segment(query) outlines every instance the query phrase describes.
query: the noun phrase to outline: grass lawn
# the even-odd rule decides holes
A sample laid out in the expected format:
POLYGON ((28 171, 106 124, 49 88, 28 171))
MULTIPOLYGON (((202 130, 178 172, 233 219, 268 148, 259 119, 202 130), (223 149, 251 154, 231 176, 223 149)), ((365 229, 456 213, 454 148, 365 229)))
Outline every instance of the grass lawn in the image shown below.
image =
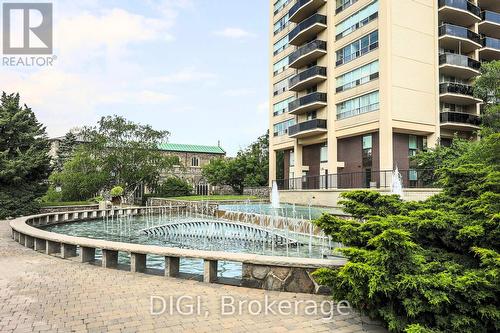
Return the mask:
POLYGON ((262 199, 255 196, 241 195, 212 195, 208 196, 192 196, 172 197, 167 199, 171 199, 183 200, 194 201, 202 201, 211 200, 215 201, 224 200, 244 200, 251 199, 249 200, 258 199, 262 199))
POLYGON ((69 202, 41 202, 41 206, 43 207, 56 206, 69 206, 88 205, 93 205, 97 204, 96 202, 88 201, 71 201, 69 202))

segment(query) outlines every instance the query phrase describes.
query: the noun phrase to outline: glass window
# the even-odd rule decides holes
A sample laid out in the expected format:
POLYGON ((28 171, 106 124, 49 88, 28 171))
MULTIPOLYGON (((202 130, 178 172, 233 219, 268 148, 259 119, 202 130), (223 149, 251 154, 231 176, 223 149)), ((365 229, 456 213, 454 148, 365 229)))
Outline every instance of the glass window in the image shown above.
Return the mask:
POLYGON ((274 24, 274 28, 273 30, 275 35, 279 33, 281 31, 287 26, 289 25, 289 15, 288 13, 281 18, 274 24))
POLYGON ((281 136, 287 134, 288 130, 289 127, 295 124, 295 120, 293 117, 292 119, 286 120, 286 121, 275 124, 274 124, 273 128, 274 132, 274 136, 281 136))
POLYGON ((336 65, 338 66, 344 64, 357 58, 365 54, 378 47, 378 30, 377 30, 357 40, 341 49, 336 52, 336 65))
POLYGON ((327 162, 328 160, 328 148, 327 143, 320 148, 320 162, 327 162))
POLYGON ((372 135, 370 134, 368 135, 363 136, 362 141, 362 149, 371 149, 372 147, 372 135))
POLYGON ((375 111, 379 109, 379 91, 374 91, 374 92, 358 97, 345 101, 341 103, 337 104, 337 119, 342 119, 358 115, 369 112, 375 111))
POLYGON ((294 99, 295 101, 295 97, 292 96, 284 100, 274 104, 273 107, 273 115, 275 116, 288 112, 288 106, 294 99))
POLYGON ((274 14, 275 14, 285 7, 286 5, 292 1, 293 0, 277 0, 274 4, 274 14))
POLYGON ((336 91, 338 92, 347 90, 357 86, 368 82, 378 77, 379 66, 379 62, 378 60, 371 63, 355 69, 336 78, 336 91))
POLYGON ((199 159, 196 157, 192 157, 191 166, 195 167, 199 166, 199 159))
POLYGON ((413 135, 409 135, 409 149, 416 149, 418 148, 417 143, 417 136, 413 135))
POLYGON ((288 83, 289 79, 288 77, 278 82, 273 85, 273 92, 274 96, 278 95, 288 90, 288 83))
POLYGON ((289 61, 289 57, 287 56, 275 63, 273 66, 274 75, 276 75, 282 72, 288 68, 289 61))
POLYGON ((288 47, 289 43, 288 45, 289 39, 287 34, 286 36, 281 39, 274 44, 273 47, 273 51, 274 55, 278 54, 279 53, 288 47))
POLYGON ((290 165, 290 166, 294 166, 295 164, 295 159, 294 150, 291 150, 289 155, 290 165))

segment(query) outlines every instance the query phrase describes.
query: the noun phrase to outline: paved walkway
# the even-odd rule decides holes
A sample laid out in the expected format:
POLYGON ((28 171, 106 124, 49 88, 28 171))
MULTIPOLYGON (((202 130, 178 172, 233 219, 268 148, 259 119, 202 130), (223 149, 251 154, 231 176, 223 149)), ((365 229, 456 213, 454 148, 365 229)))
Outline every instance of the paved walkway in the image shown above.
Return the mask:
POLYGON ((121 270, 104 269, 97 266, 45 255, 23 247, 10 238, 10 229, 7 222, 0 220, 0 332, 196 332, 331 332, 344 333, 367 332, 385 332, 376 326, 363 323, 357 314, 340 315, 335 308, 333 320, 323 319, 331 315, 329 297, 300 294, 274 292, 198 282, 152 275, 131 273, 121 270), (267 299, 268 315, 264 313, 267 299))

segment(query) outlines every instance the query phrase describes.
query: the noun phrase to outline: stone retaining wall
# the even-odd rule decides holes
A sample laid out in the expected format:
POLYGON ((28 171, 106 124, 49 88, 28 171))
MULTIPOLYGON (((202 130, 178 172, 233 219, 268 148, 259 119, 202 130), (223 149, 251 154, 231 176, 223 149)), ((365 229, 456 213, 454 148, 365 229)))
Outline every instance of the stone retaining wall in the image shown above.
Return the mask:
POLYGON ((66 206, 52 206, 42 207, 40 210, 41 213, 62 212, 76 211, 89 210, 94 210, 99 208, 99 204, 94 204, 92 205, 86 205, 66 206))
POLYGON ((248 187, 244 188, 243 193, 243 195, 254 196, 261 198, 264 198, 269 199, 271 190, 269 187, 265 186, 261 187, 248 187))

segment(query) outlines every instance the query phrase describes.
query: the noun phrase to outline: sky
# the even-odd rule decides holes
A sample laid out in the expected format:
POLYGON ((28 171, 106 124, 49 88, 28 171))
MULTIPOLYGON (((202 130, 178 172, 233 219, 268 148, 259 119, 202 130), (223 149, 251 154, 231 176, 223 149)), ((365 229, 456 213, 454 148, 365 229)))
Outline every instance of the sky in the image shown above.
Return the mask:
POLYGON ((135 122, 145 123, 170 132, 169 142, 214 145, 219 141, 230 157, 268 130, 268 0, 144 0, 140 1, 86 0, 54 0, 54 53, 57 57, 52 67, 14 67, 0 66, 0 90, 10 93, 19 91, 23 103, 31 107, 40 121, 45 124, 50 137, 63 135, 71 128, 95 123, 101 116, 117 114, 135 122))

